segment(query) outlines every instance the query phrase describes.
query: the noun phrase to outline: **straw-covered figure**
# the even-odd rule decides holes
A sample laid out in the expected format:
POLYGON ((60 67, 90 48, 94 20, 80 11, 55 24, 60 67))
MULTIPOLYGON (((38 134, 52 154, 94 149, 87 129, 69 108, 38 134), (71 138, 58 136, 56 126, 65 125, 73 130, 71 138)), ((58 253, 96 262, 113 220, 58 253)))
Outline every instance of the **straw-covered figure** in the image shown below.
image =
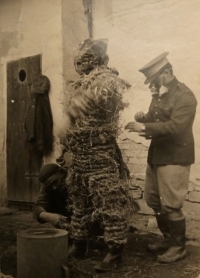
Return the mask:
POLYGON ((116 139, 120 131, 119 124, 119 113, 127 106, 123 101, 123 94, 130 87, 129 83, 118 77, 118 73, 116 69, 107 67, 108 57, 106 53, 107 49, 107 40, 103 39, 96 40, 88 39, 81 43, 76 51, 74 61, 76 71, 80 74, 80 78, 74 82, 70 82, 70 101, 65 110, 70 119, 71 124, 67 131, 65 142, 67 146, 73 154, 71 174, 68 180, 73 207, 73 214, 71 222, 71 228, 73 240, 73 245, 69 251, 69 256, 76 256, 84 255, 87 249, 87 241, 90 236, 88 228, 93 221, 99 221, 104 231, 104 239, 108 247, 108 252, 103 261, 95 266, 96 271, 108 271, 113 269, 121 263, 123 247, 127 240, 126 235, 128 222, 133 212, 138 211, 138 205, 130 196, 128 184, 129 176, 129 172, 122 158, 121 152, 116 142, 116 139))

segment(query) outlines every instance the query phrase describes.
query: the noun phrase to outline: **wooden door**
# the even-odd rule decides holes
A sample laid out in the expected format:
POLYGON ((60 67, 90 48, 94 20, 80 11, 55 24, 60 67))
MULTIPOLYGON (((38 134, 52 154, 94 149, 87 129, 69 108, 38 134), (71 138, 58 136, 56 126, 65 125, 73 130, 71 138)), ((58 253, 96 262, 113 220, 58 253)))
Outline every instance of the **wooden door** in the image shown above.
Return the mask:
POLYGON ((18 205, 30 204, 35 201, 40 185, 38 181, 38 173, 42 163, 42 157, 32 151, 32 152, 26 148, 26 135, 24 129, 24 125, 27 108, 30 98, 30 88, 33 78, 41 74, 41 55, 37 55, 31 57, 23 58, 19 60, 11 62, 7 64, 7 195, 9 204, 18 205))

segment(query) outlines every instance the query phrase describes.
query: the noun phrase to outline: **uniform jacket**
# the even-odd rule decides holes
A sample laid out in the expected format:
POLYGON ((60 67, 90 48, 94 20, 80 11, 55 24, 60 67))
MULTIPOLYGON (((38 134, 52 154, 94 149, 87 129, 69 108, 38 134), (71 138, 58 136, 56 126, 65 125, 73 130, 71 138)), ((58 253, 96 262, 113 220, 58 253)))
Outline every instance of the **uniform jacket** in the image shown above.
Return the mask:
POLYGON ((195 115, 197 102, 195 97, 191 90, 184 84, 179 82, 175 77, 171 82, 167 84, 168 92, 163 94, 162 96, 153 98, 147 114, 140 122, 143 122, 145 126, 145 135, 147 139, 152 139, 149 149, 148 156, 148 164, 183 165, 188 165, 194 163, 194 141, 192 127, 195 115))

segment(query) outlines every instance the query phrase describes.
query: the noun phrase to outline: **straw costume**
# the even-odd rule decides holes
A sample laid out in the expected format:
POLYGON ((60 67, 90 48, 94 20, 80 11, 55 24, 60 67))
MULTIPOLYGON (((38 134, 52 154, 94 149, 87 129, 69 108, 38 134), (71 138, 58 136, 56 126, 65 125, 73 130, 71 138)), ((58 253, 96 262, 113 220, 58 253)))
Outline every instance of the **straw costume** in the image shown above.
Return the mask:
POLYGON ((74 256, 85 252, 86 246, 85 242, 90 237, 88 227, 89 224, 94 221, 99 221, 104 229, 104 239, 109 248, 109 252, 103 262, 96 266, 96 270, 105 271, 113 269, 120 262, 124 243, 127 241, 126 236, 127 225, 132 213, 138 210, 138 205, 132 198, 129 193, 128 181, 129 177, 129 171, 122 158, 121 152, 116 142, 116 139, 120 131, 119 124, 119 114, 126 106, 122 99, 124 91, 131 87, 129 83, 118 77, 117 69, 107 68, 108 57, 106 53, 107 47, 107 40, 96 40, 88 39, 78 46, 75 56, 75 69, 80 75, 80 79, 70 83, 71 98, 67 111, 72 123, 67 132, 66 139, 66 143, 73 154, 70 181, 70 193, 73 205, 73 214, 71 223, 72 227, 72 235, 74 239, 74 244, 69 252, 69 256, 74 256))

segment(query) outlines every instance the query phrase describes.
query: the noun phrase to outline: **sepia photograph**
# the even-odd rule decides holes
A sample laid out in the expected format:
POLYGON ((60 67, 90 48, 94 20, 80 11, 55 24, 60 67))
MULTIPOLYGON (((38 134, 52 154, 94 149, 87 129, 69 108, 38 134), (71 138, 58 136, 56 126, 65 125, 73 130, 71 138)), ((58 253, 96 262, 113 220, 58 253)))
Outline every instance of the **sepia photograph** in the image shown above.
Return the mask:
POLYGON ((0 278, 172 278, 200 278, 200 81, 200 34, 198 30, 200 23, 200 1, 196 0, 6 0, 0 0, 0 198, 0 278))

